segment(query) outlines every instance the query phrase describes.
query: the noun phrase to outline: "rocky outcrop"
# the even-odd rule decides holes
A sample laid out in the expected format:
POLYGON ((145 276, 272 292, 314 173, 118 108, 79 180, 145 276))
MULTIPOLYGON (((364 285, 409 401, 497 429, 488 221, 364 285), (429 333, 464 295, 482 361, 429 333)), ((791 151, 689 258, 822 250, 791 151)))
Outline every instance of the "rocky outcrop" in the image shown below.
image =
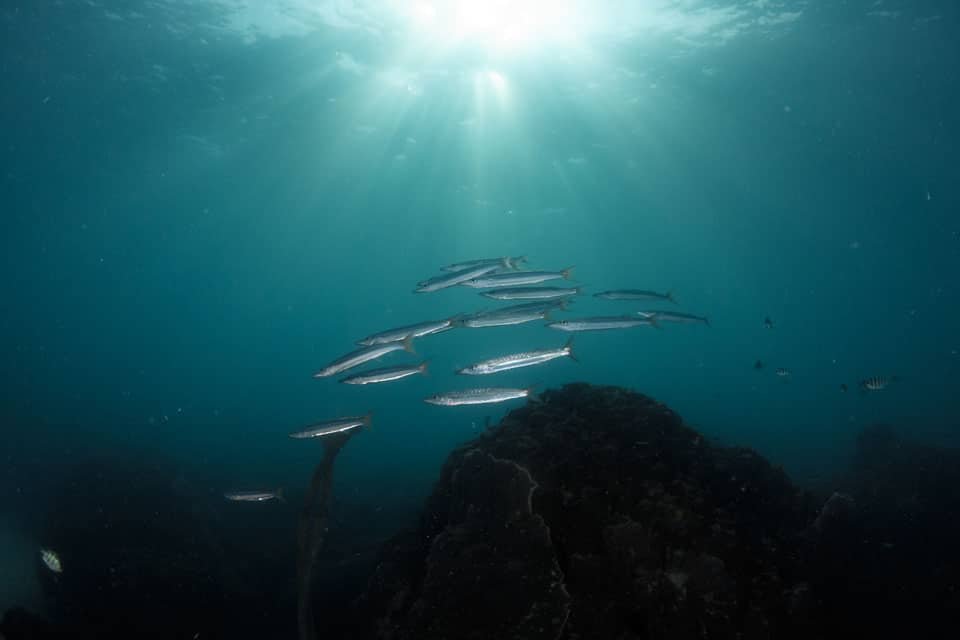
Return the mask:
POLYGON ((799 638, 806 628, 808 590, 796 570, 800 536, 808 520, 804 499, 781 472, 749 450, 722 448, 709 444, 663 404, 622 389, 579 384, 544 393, 540 400, 510 413, 502 423, 451 455, 427 504, 419 530, 395 539, 383 552, 367 590, 354 607, 354 636, 388 640, 614 638, 799 638))

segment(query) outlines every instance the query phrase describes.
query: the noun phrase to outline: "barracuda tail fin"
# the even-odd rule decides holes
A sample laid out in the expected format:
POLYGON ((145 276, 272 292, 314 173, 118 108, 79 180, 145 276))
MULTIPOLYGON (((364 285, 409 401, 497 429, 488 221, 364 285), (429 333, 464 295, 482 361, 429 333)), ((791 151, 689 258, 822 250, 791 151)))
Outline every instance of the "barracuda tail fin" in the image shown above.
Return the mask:
POLYGON ((275 491, 275 495, 278 501, 282 503, 286 503, 287 501, 284 494, 284 490, 283 488, 279 488, 275 491))
POLYGON ((574 340, 572 336, 565 344, 564 349, 566 349, 568 357, 575 362, 579 363, 580 362, 578 358, 575 354, 573 350, 573 346, 574 340))
POLYGON ((404 350, 410 353, 416 353, 413 344, 413 335, 406 337, 403 341, 403 346, 404 350))
POLYGON ((575 267, 571 266, 560 271, 564 279, 569 280, 572 278, 573 271, 575 267))
POLYGON ((535 391, 535 389, 542 386, 540 382, 532 384, 524 389, 527 395, 528 401, 536 403, 542 402, 539 393, 535 391))
POLYGON ((368 428, 372 426, 373 413, 374 412, 370 411, 362 417, 364 426, 368 428))
POLYGON ((430 360, 424 360, 418 367, 419 372, 425 375, 429 375, 429 370, 430 360))
POLYGON ((672 291, 668 291, 665 295, 665 298, 674 304, 678 304, 674 296, 672 291))

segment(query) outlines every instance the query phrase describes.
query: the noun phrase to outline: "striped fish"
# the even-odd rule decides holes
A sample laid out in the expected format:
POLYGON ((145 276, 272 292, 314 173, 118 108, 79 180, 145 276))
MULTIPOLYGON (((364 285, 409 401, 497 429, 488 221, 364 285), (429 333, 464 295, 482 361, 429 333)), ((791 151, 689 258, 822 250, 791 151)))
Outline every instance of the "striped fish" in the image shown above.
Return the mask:
POLYGON ((884 389, 897 380, 896 376, 873 376, 860 381, 859 385, 862 390, 867 391, 879 391, 884 389))

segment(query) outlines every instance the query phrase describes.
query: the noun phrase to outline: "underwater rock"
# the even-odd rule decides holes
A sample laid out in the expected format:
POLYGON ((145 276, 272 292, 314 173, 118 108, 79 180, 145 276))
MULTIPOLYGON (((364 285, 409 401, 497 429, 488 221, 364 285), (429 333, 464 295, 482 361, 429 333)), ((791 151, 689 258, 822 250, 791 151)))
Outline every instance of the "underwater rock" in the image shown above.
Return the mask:
MULTIPOLYGON (((289 536, 275 541, 271 535, 250 541, 257 555, 239 547, 243 531, 235 531, 218 514, 216 507, 224 504, 222 497, 208 498, 177 476, 176 469, 144 458, 131 459, 111 456, 79 461, 67 471, 39 532, 38 547, 54 549, 64 563, 61 574, 44 567, 37 550, 35 561, 45 600, 44 612, 47 624, 32 616, 28 625, 3 626, 3 634, 10 640, 43 637, 131 638, 136 637, 252 637, 255 631, 290 636, 295 632, 292 585, 293 565, 289 536), (271 581, 269 593, 260 583, 271 581), (270 571, 271 565, 278 565, 283 571, 270 571)), ((285 513, 278 503, 258 511, 260 517, 285 513)), ((252 536, 259 534, 256 525, 248 525, 252 536)), ((220 507, 228 516, 237 510, 220 507)))
POLYGON ((827 518, 828 526, 821 526, 806 565, 817 597, 822 606, 821 617, 831 622, 829 637, 919 637, 926 634, 938 635, 954 625, 955 612, 960 609, 960 512, 960 451, 938 448, 902 439, 890 426, 872 426, 859 435, 853 466, 842 483, 846 495, 841 510, 833 497, 827 502, 818 521, 827 518))
POLYGON ((576 384, 542 394, 541 400, 513 411, 496 427, 452 453, 427 504, 418 530, 398 537, 384 548, 374 575, 353 609, 352 637, 396 640, 538 638, 787 638, 805 635, 809 591, 796 570, 799 535, 808 522, 804 498, 782 473, 750 450, 714 447, 669 409, 647 397, 618 388, 576 384))

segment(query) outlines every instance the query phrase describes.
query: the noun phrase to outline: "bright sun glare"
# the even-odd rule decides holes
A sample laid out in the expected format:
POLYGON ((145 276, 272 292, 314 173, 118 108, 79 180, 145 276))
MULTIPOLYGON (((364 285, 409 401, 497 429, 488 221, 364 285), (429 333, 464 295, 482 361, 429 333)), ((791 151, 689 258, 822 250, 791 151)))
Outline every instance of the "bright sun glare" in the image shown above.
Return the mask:
POLYGON ((412 3, 411 19, 423 35, 445 47, 467 44, 474 44, 499 53, 512 53, 542 47, 547 44, 575 38, 577 19, 572 0, 420 0, 412 3))

